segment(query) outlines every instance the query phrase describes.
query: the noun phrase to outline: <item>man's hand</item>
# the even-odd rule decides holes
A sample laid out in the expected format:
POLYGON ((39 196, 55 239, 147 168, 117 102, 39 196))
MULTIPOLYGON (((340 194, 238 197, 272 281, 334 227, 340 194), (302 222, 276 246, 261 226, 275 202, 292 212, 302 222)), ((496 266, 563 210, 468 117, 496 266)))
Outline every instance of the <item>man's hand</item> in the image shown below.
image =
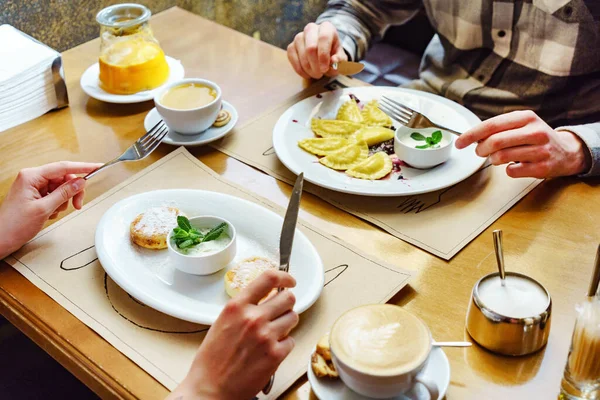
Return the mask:
POLYGON ((306 79, 312 78, 319 79, 324 76, 334 76, 339 73, 331 68, 331 64, 341 61, 347 61, 347 56, 342 47, 339 38, 337 30, 331 23, 326 21, 319 25, 314 23, 310 23, 305 27, 304 31, 297 34, 293 42, 287 46, 287 50, 288 58, 296 73, 306 79))
POLYGON ((102 164, 74 162, 57 162, 38 167, 25 169, 19 172, 0 208, 0 259, 17 250, 39 232, 47 220, 56 218, 59 213, 67 209, 70 198, 75 209, 81 209, 83 202, 85 181, 74 174, 88 173, 98 168, 102 164))
POLYGON ((282 291, 262 302, 260 301, 276 287, 290 288, 295 286, 296 282, 292 276, 284 272, 272 270, 261 274, 250 286, 229 302, 207 334, 184 381, 171 393, 168 399, 201 400, 227 400, 250 399, 262 390, 279 365, 292 350, 295 343, 288 333, 298 324, 299 317, 292 309, 295 303, 295 296, 288 290, 282 291))
POLYGON ((491 162, 495 165, 509 164, 506 169, 507 173, 510 177, 523 177, 546 178, 579 174, 589 170, 591 163, 590 155, 582 141, 573 133, 566 131, 555 131, 532 111, 515 111, 488 119, 460 136, 456 141, 456 148, 462 149, 477 141, 476 154, 482 157, 490 157, 491 162))

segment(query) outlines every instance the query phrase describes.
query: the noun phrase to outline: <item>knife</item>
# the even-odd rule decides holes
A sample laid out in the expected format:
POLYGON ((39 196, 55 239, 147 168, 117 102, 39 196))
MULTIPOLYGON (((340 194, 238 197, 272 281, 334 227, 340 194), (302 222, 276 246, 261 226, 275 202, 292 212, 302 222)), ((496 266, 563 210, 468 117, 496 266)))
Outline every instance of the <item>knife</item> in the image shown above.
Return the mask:
POLYGON ((279 270, 281 271, 288 272, 294 236, 296 228, 300 202, 303 186, 303 173, 300 173, 296 181, 292 192, 283 223, 280 239, 280 263, 279 270))
POLYGON ((364 69, 364 64, 356 62, 345 61, 341 61, 336 63, 333 63, 332 68, 340 73, 340 74, 349 76, 354 75, 360 72, 364 69))
MULTIPOLYGON (((300 173, 295 183, 286 212, 283 223, 280 238, 280 262, 279 271, 289 272, 289 265, 298 216, 300 203, 303 187, 303 173, 300 173)), ((273 386, 274 380, 274 375, 272 375, 269 381, 262 391, 265 395, 269 394, 273 386)), ((278 288, 278 292, 282 292, 283 288, 278 288)))

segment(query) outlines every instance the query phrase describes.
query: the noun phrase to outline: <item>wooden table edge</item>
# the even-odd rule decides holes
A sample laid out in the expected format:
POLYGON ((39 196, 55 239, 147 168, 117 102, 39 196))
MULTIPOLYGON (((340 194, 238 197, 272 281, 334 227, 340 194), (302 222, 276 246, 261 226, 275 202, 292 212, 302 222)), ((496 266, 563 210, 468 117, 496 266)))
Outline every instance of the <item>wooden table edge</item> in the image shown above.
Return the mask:
MULTIPOLYGON (((138 399, 122 385, 99 366, 87 357, 67 340, 50 327, 34 313, 30 311, 16 298, 0 286, 0 314, 42 349, 99 396, 103 399, 138 399)), ((9 274, 16 274, 23 285, 30 285, 35 289, 40 290, 5 261, 0 260, 0 268, 7 269, 9 274)), ((61 309, 66 313, 70 313, 48 296, 48 300, 61 309)), ((96 333, 90 329, 90 334, 96 333)), ((82 325, 86 324, 80 321, 82 325)))

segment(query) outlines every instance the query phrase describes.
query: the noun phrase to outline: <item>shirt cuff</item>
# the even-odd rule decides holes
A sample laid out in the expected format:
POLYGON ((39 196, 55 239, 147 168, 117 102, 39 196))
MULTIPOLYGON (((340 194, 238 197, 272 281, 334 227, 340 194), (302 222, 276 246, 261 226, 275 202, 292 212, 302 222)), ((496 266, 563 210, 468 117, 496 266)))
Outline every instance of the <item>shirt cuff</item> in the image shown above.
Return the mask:
MULTIPOLYGON (((587 125, 577 125, 575 126, 564 126, 556 128, 556 130, 568 131, 578 136, 585 144, 591 156, 591 168, 586 172, 579 175, 581 177, 585 177, 600 176, 600 132, 593 129, 587 125)), ((600 128, 600 124, 598 124, 600 128)))
POLYGON ((356 61, 357 55, 358 47, 354 39, 350 36, 338 31, 339 40, 341 45, 348 57, 349 61, 356 61))

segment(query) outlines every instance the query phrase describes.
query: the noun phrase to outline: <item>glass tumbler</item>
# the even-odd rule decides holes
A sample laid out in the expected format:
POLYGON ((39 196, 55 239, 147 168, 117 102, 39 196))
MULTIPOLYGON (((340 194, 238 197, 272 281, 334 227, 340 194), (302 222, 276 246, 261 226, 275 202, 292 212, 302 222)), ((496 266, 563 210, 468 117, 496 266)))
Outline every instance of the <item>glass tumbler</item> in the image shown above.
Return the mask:
POLYGON ((560 400, 600 399, 600 300, 599 296, 593 296, 577 307, 578 315, 575 326, 570 349, 561 384, 561 392, 559 396, 560 400))

